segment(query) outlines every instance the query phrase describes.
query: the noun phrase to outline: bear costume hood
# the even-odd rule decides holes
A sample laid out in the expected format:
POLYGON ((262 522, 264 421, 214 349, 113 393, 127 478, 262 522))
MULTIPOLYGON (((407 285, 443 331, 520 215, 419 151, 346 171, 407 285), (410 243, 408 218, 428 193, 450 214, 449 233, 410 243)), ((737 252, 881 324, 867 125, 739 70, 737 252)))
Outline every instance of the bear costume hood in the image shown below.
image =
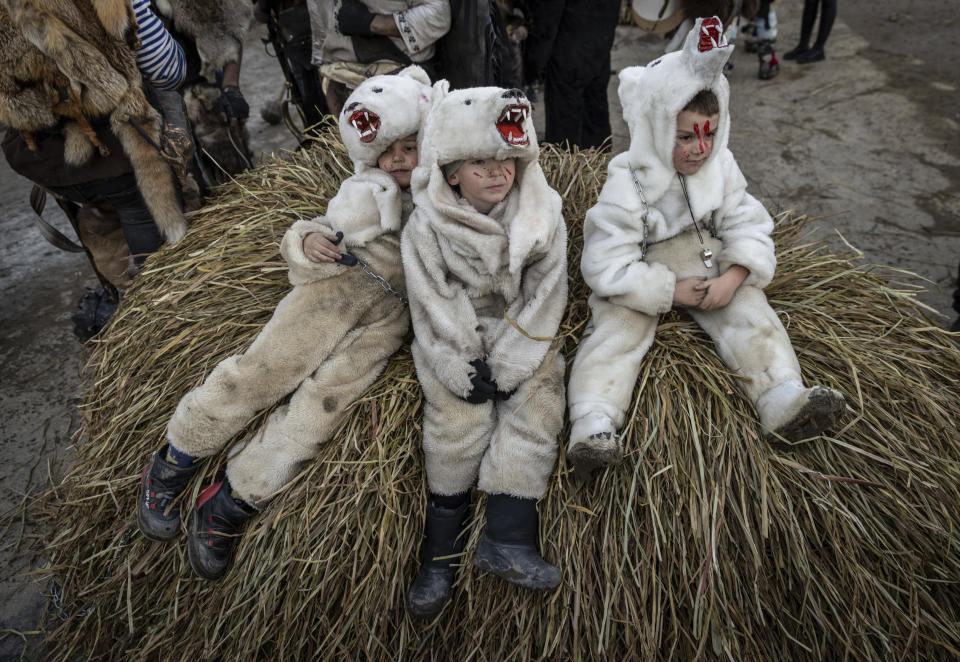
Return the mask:
MULTIPOLYGON (((459 203, 455 192, 447 182, 443 166, 464 160, 490 158, 501 160, 513 158, 516 162, 515 184, 506 201, 515 195, 518 199, 511 216, 523 222, 510 222, 507 228, 509 249, 509 270, 516 273, 530 254, 546 251, 553 239, 558 221, 562 223, 561 202, 556 192, 549 187, 538 161, 539 149, 529 101, 521 90, 492 87, 480 87, 450 91, 446 79, 434 84, 432 104, 421 133, 419 166, 414 170, 411 186, 416 204, 430 211, 437 232, 448 235, 456 241, 461 233, 464 243, 473 243, 483 234, 503 234, 498 222, 459 203), (467 241, 467 234, 472 234, 472 241, 467 241)), ((492 255, 478 246, 478 254, 492 255)))
POLYGON ((708 183, 722 181, 721 165, 727 151, 730 122, 729 109, 729 85, 722 71, 733 50, 724 37, 722 25, 717 17, 699 18, 688 34, 681 49, 662 56, 644 66, 627 67, 621 71, 618 93, 630 132, 629 163, 636 173, 649 201, 654 202, 664 194, 677 174, 671 159, 676 138, 677 116, 700 90, 712 90, 719 103, 719 120, 711 155, 696 174, 687 177, 692 198, 696 191, 703 193, 712 187, 708 183))
POLYGON ((360 173, 370 168, 377 168, 377 160, 395 141, 418 133, 424 116, 429 108, 432 94, 429 77, 420 66, 412 65, 393 75, 380 75, 369 78, 356 88, 345 102, 339 118, 339 126, 342 139, 354 164, 355 173, 360 173))

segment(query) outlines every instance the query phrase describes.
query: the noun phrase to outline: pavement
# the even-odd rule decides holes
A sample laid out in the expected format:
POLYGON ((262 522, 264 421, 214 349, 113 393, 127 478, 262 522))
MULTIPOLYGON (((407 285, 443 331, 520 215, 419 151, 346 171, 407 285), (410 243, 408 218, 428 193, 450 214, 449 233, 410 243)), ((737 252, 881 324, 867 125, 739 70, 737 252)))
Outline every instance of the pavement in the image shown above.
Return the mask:
MULTIPOLYGON (((948 327, 956 316, 950 308, 960 252, 960 78, 954 65, 960 55, 954 0, 851 0, 841 4, 824 62, 803 66, 781 61, 781 75, 769 81, 757 80, 757 58, 739 47, 731 58, 731 146, 752 192, 774 212, 790 210, 820 218, 810 228, 811 238, 824 238, 836 252, 861 251, 863 262, 915 272, 922 281, 894 273, 903 286, 926 288, 917 294, 937 325, 948 327)), ((69 457, 80 384, 81 346, 72 335, 70 318, 85 287, 96 284, 83 255, 63 253, 47 244, 33 225, 28 200, 30 185, 0 160, 0 291, 5 299, 0 314, 0 513, 15 514, 5 520, 0 551, 0 660, 35 659, 43 652, 37 632, 46 603, 45 590, 22 575, 33 561, 26 544, 17 545, 22 530, 28 537, 34 530, 15 516, 26 498, 56 477, 69 457)), ((248 126, 254 151, 259 157, 296 148, 294 138, 283 126, 270 126, 259 117, 259 108, 281 90, 279 65, 264 52, 259 25, 246 41, 241 85, 253 111, 248 126)), ((613 69, 649 62, 661 52, 664 41, 630 26, 619 26, 613 50, 613 69)), ((778 53, 796 45, 801 2, 782 0, 776 4, 780 28, 778 53)), ((616 76, 610 82, 614 151, 622 151, 629 139, 616 102, 616 76)), ((50 209, 47 218, 68 234, 69 226, 58 210, 50 209)))

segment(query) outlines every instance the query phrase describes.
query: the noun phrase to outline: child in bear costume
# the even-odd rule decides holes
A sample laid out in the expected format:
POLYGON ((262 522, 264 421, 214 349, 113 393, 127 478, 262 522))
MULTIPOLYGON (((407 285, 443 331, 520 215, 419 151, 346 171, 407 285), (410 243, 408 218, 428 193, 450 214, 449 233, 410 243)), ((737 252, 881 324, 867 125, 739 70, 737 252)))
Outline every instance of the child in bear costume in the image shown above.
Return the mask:
POLYGON ((355 167, 355 174, 345 180, 328 206, 326 217, 297 221, 285 234, 281 246, 293 288, 246 352, 221 361, 201 385, 182 397, 166 429, 167 445, 152 456, 142 476, 137 523, 148 539, 170 541, 179 534, 180 498, 197 467, 197 460, 215 454, 259 411, 292 392, 289 403, 277 409, 229 460, 223 477, 200 494, 189 525, 188 550, 193 570, 209 580, 224 573, 244 521, 250 517, 292 478, 334 432, 347 409, 374 382, 409 330, 409 314, 399 294, 404 284, 400 251, 400 232, 413 207, 408 185, 417 160, 416 137, 431 96, 430 80, 420 67, 410 66, 397 75, 371 77, 351 94, 339 118, 340 132, 355 167), (357 258, 399 291, 395 296, 361 268, 357 258))
POLYGON ((415 338, 411 349, 424 394, 423 445, 429 494, 420 570, 408 594, 408 605, 413 615, 426 618, 438 613, 449 597, 458 555, 463 551, 462 526, 474 484, 487 493, 486 528, 474 555, 474 565, 527 588, 551 589, 560 583, 560 571, 542 559, 537 549, 538 523, 536 502, 544 493, 558 453, 556 438, 563 424, 565 363, 556 343, 550 343, 561 322, 567 298, 566 235, 559 195, 549 187, 540 166, 529 103, 521 91, 489 87, 447 92, 446 80, 434 85, 434 98, 421 135, 420 162, 413 179, 415 210, 402 235, 402 251, 415 338))
POLYGON ((643 357, 652 344, 659 316, 675 306, 684 307, 715 342, 719 355, 741 379, 739 383, 758 411, 764 430, 792 441, 814 436, 835 423, 844 407, 843 395, 824 386, 804 387, 797 358, 781 323, 762 292, 773 276, 776 262, 771 234, 773 222, 765 208, 745 190, 747 184, 727 146, 729 133, 728 82, 721 72, 732 50, 724 38, 718 18, 698 19, 680 51, 668 54, 643 67, 631 67, 621 71, 618 91, 631 137, 630 149, 611 160, 606 181, 596 203, 586 214, 581 271, 590 288, 591 321, 572 366, 568 392, 572 426, 568 456, 581 477, 622 457, 622 444, 617 432, 623 426, 643 357))

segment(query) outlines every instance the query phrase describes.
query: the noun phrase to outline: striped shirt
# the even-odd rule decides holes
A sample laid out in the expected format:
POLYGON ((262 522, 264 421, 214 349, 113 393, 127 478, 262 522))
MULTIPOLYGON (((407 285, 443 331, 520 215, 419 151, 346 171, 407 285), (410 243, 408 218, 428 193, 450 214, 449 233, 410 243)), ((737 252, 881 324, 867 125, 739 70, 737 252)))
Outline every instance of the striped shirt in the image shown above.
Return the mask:
POLYGON ((185 58, 182 48, 173 38, 156 15, 150 10, 150 0, 133 0, 133 4, 138 28, 137 34, 142 46, 136 53, 137 64, 144 77, 159 89, 170 90, 176 89, 182 84, 186 69, 185 58))

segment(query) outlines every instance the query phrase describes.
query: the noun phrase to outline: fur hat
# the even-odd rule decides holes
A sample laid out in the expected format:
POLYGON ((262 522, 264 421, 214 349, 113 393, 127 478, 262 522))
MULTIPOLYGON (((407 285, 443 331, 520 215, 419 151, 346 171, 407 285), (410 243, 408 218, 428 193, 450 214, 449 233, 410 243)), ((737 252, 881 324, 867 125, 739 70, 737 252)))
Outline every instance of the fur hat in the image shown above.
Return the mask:
POLYGON ((720 117, 711 155, 704 165, 690 180, 712 177, 712 169, 718 161, 717 156, 726 149, 729 135, 729 85, 722 71, 733 49, 723 36, 723 27, 717 17, 697 19, 680 50, 664 55, 645 66, 628 67, 621 71, 618 92, 623 109, 623 114, 630 131, 630 164, 637 172, 650 200, 658 199, 666 190, 675 174, 672 157, 676 136, 677 116, 700 90, 711 90, 719 101, 720 117))
POLYGON ((359 172, 366 168, 377 167, 377 160, 395 141, 418 133, 424 116, 430 106, 431 92, 429 77, 422 68, 413 64, 394 75, 380 75, 369 78, 356 88, 347 99, 339 118, 339 126, 342 139, 354 164, 355 171, 359 172))
POLYGON ((522 90, 493 87, 478 87, 449 91, 449 84, 445 79, 434 84, 432 105, 424 124, 420 150, 420 164, 441 166, 454 162, 480 158, 494 158, 500 160, 511 158, 524 162, 538 159, 539 151, 530 104, 522 90))
POLYGON ((431 107, 421 130, 418 166, 412 175, 411 188, 415 204, 429 209, 439 217, 456 218, 461 222, 470 222, 457 202, 455 194, 446 181, 444 165, 477 158, 516 159, 515 187, 519 188, 517 215, 523 222, 513 224, 510 234, 510 270, 517 270, 531 251, 540 250, 551 240, 559 212, 559 197, 548 185, 538 161, 539 150, 529 101, 521 90, 492 87, 467 88, 450 92, 448 82, 442 79, 434 85, 431 107), (556 214, 550 213, 555 204, 556 214))

